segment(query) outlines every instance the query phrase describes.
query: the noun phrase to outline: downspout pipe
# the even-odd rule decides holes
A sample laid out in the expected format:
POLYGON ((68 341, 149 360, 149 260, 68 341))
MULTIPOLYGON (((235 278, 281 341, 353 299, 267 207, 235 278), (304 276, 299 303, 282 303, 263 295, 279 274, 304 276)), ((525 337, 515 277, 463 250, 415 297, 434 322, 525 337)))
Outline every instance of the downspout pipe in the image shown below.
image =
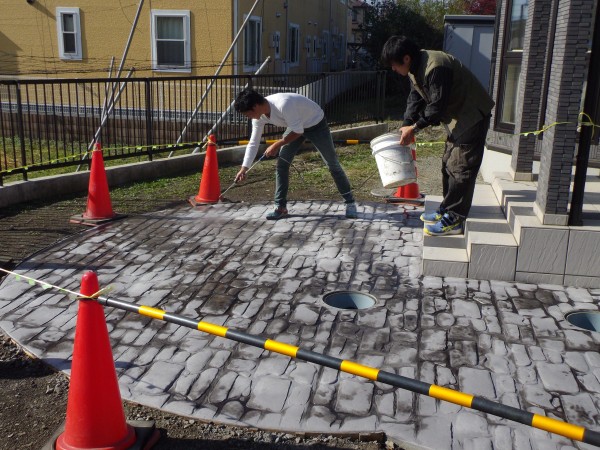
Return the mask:
MULTIPOLYGON (((571 207, 569 213, 569 225, 576 226, 583 226, 582 214, 584 198, 587 169, 589 162, 589 155, 592 138, 596 127, 592 124, 581 127, 577 156, 574 180, 574 184, 571 201, 571 207)), ((582 116, 581 121, 593 121, 598 115, 598 108, 597 99, 600 98, 600 6, 597 2, 595 6, 596 11, 594 25, 589 67, 588 71, 586 92, 584 102, 584 111, 588 117, 582 116)))

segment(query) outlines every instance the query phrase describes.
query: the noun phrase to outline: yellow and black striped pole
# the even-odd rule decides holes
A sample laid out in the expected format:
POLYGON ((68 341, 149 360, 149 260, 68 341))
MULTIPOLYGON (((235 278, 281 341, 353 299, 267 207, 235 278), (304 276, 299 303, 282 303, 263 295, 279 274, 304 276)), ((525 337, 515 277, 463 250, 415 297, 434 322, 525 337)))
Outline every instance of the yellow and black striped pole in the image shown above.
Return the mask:
POLYGON ((387 384, 444 401, 481 411, 569 438, 600 447, 600 433, 559 420, 529 412, 488 400, 484 398, 402 376, 347 360, 340 359, 269 339, 202 321, 198 321, 168 313, 160 309, 96 296, 95 300, 106 306, 112 307, 197 330, 291 357, 314 363, 337 370, 387 384))
MULTIPOLYGON (((370 140, 349 139, 345 140, 334 140, 332 141, 336 144, 342 144, 351 145, 366 144, 370 143, 370 140)), ((249 142, 249 140, 238 140, 236 141, 223 141, 217 142, 221 145, 247 145, 249 142)), ((269 145, 279 141, 280 140, 272 140, 263 140, 258 143, 262 145, 265 144, 269 145)), ((305 142, 310 142, 309 140, 305 142)))

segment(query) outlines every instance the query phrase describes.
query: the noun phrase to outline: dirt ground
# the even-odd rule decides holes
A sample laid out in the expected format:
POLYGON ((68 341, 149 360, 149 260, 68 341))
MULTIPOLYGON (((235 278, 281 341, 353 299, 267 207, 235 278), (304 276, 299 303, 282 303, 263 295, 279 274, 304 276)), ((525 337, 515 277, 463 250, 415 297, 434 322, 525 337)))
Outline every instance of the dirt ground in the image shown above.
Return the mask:
MULTIPOLYGON (((68 378, 61 373, 56 373, 42 362, 31 358, 0 331, 0 450, 33 449, 41 448, 65 419, 68 390, 68 378)), ((382 435, 364 436, 302 436, 206 423, 165 413, 151 408, 125 403, 125 416, 131 420, 154 420, 162 436, 154 449, 327 449, 331 448, 377 450, 399 448, 382 435)), ((9 270, 30 255, 85 228, 68 222, 68 217, 85 212, 87 194, 50 202, 39 202, 0 210, 0 267, 9 270)), ((143 183, 111 191, 111 197, 115 211, 130 214, 159 210, 184 201, 186 197, 182 191, 194 196, 198 188, 198 175, 151 183, 143 183)), ((266 162, 252 171, 247 182, 228 191, 225 197, 231 201, 271 201, 274 184, 273 162, 266 162)), ((292 176, 290 200, 340 198, 328 179, 326 189, 297 174, 292 176)), ((381 189, 380 181, 371 167, 354 173, 350 178, 355 187, 358 201, 384 201, 380 197, 372 196, 372 191, 381 189)), ((432 157, 423 159, 419 165, 419 181, 422 192, 436 194, 440 193, 439 158, 432 157)), ((299 158, 295 165, 308 175, 311 165, 323 165, 317 158, 299 158)), ((238 167, 223 168, 220 174, 222 179, 231 180, 238 167)), ((351 147, 340 152, 352 152, 351 147)), ((224 182, 223 191, 229 183, 224 182)))

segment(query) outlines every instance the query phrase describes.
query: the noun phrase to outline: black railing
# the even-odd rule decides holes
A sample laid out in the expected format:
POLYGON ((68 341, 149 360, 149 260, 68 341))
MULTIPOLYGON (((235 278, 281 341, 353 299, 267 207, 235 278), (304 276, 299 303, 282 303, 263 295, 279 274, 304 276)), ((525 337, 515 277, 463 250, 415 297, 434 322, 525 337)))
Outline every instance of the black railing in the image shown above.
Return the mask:
MULTIPOLYGON (((78 166, 87 160, 87 153, 95 141, 102 143, 104 159, 119 159, 140 156, 151 160, 154 155, 197 147, 210 131, 217 136, 218 141, 248 139, 250 131, 250 123, 244 116, 235 112, 230 106, 236 94, 246 86, 253 87, 264 95, 280 92, 296 92, 311 98, 323 107, 330 125, 352 124, 367 121, 383 121, 384 112, 385 72, 356 72, 352 71, 316 74, 282 74, 238 76, 150 78, 30 80, 0 80, 0 186, 7 174, 21 174, 26 181, 28 172, 66 166, 78 166), (205 93, 212 81, 212 89, 205 93)), ((269 127, 264 134, 274 134, 282 131, 269 127)))

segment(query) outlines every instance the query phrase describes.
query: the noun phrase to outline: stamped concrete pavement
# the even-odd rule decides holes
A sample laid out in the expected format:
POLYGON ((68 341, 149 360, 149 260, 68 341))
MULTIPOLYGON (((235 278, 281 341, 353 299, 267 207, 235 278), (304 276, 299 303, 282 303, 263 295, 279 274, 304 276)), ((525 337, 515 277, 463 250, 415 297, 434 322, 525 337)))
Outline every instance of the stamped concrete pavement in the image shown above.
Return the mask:
MULTIPOLYGON (((75 291, 85 270, 97 270, 101 287, 113 285, 112 298, 160 308, 168 312, 221 325, 461 391, 600 431, 600 334, 572 327, 563 316, 573 310, 598 311, 600 291, 554 286, 421 276, 422 223, 417 219, 421 211, 411 206, 369 203, 359 206, 359 220, 344 219, 342 204, 331 202, 298 202, 291 205, 291 218, 271 223, 263 218, 272 206, 264 204, 224 203, 193 209, 186 205, 154 213, 138 215, 81 233, 36 254, 18 266, 15 272, 75 291), (357 290, 377 297, 376 305, 364 310, 342 310, 324 304, 323 295, 337 290, 357 290)), ((392 439, 408 448, 455 449, 585 449, 594 447, 473 410, 182 327, 109 308, 105 312, 123 399, 198 419, 287 431, 336 433, 384 431, 392 439)), ((31 352, 66 373, 70 370, 77 305, 63 293, 7 277, 0 286, 0 327, 31 352)))

